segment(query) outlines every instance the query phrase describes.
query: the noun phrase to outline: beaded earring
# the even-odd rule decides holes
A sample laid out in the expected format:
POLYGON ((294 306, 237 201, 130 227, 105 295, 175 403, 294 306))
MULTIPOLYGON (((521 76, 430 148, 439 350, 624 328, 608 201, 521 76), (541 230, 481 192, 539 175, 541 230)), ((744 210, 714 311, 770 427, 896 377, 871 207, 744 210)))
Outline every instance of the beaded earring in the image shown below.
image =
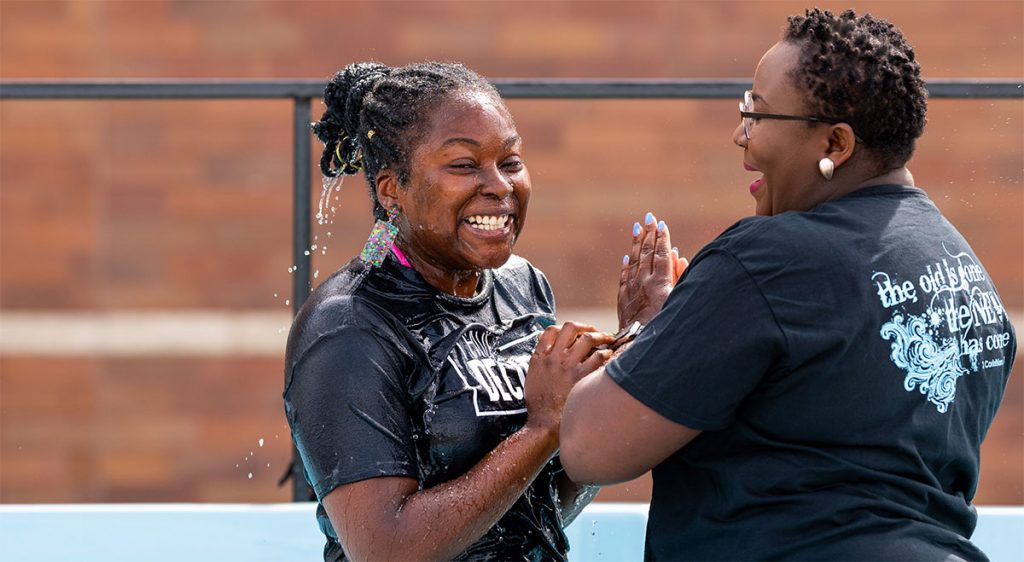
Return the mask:
POLYGON ((400 213, 397 207, 387 208, 387 220, 377 220, 363 249, 360 256, 364 262, 372 267, 379 267, 382 263, 390 250, 398 232, 397 219, 400 213))

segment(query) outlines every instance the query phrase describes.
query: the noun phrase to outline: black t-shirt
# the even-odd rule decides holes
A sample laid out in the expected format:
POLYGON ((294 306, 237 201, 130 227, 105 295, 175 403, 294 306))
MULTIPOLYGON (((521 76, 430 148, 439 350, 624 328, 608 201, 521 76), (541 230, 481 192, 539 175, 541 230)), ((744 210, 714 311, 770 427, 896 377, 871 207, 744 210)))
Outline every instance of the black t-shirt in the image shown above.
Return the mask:
POLYGON ((654 487, 646 543, 647 559, 822 559, 985 559, 969 539, 978 518, 972 504, 979 474, 979 448, 1002 398, 1016 348, 1014 333, 988 275, 965 240, 920 189, 890 185, 866 188, 811 210, 743 219, 699 252, 661 311, 629 349, 608 365, 607 372, 626 391, 667 419, 704 432, 653 470, 654 487))
MULTIPOLYGON (((389 255, 381 267, 370 269, 356 258, 317 288, 294 321, 286 355, 285 407, 293 438, 304 464, 307 479, 320 501, 339 485, 374 477, 401 476, 416 478, 422 490, 461 476, 525 423, 524 382, 530 357, 542 328, 553 321, 555 306, 549 284, 541 272, 515 255, 500 269, 484 271, 477 295, 462 299, 434 289, 416 272, 389 255)), ((457 559, 563 560, 568 547, 559 510, 555 478, 562 468, 553 458, 501 520, 457 559)), ((343 550, 321 504, 318 508, 319 525, 326 536, 325 560, 344 560, 343 550)))

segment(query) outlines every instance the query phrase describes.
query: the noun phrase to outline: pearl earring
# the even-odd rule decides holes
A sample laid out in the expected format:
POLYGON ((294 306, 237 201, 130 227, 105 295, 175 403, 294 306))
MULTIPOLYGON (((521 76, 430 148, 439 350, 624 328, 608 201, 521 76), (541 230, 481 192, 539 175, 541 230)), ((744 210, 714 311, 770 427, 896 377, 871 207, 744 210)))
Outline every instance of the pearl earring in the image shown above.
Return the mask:
POLYGON ((824 157, 818 161, 818 167, 821 174, 826 180, 831 180, 833 176, 835 168, 834 162, 828 157, 824 157))

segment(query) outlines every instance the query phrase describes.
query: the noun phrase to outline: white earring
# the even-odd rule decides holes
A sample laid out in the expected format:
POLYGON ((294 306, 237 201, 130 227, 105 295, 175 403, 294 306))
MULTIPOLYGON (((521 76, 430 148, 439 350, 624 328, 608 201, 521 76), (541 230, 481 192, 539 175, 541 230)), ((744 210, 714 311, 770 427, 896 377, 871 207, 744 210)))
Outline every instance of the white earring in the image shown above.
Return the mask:
POLYGON ((826 180, 831 180, 833 176, 835 168, 834 162, 828 157, 824 157, 818 161, 818 167, 821 174, 826 180))

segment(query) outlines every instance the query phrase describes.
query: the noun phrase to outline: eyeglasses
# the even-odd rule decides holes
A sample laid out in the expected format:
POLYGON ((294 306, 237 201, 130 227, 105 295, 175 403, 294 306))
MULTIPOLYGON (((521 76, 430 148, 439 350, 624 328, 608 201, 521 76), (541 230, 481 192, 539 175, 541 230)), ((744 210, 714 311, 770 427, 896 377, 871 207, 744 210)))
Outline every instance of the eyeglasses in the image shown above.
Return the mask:
MULTIPOLYGON (((753 112, 753 105, 752 92, 748 90, 744 92, 743 100, 739 104, 739 111, 746 140, 749 142, 750 138, 750 131, 753 119, 764 119, 789 120, 813 122, 831 124, 839 123, 839 121, 816 117, 801 116, 778 114, 753 112)), ((863 142, 861 138, 855 135, 856 142, 863 142)))

